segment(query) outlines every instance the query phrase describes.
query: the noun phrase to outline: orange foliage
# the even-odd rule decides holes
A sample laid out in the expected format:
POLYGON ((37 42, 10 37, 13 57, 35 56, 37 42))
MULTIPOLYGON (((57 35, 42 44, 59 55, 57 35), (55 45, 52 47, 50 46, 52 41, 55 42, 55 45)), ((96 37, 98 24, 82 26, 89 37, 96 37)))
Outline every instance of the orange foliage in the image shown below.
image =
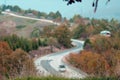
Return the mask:
POLYGON ((68 27, 64 25, 61 25, 55 29, 55 34, 54 34, 60 44, 61 44, 65 47, 71 47, 70 43, 71 44, 70 38, 71 40, 71 32, 68 27))
POLYGON ((105 74, 109 69, 108 70, 109 66, 107 62, 104 57, 103 57, 99 54, 90 52, 89 50, 89 52, 85 51, 80 52, 82 53, 76 54, 70 54, 69 57, 69 61, 76 67, 81 69, 89 74, 99 75, 100 76, 105 74))
POLYGON ((0 55, 9 55, 12 51, 9 46, 6 42, 0 42, 0 55))
POLYGON ((8 56, 9 55, 13 52, 12 51, 9 46, 6 42, 0 42, 0 74, 1 78, 4 72, 5 74, 7 71, 7 66, 5 66, 5 63, 6 59, 8 56))
MULTIPOLYGON (((35 74, 35 69, 33 61, 27 53, 20 49, 15 49, 17 50, 13 52, 10 48, 8 44, 5 42, 0 42, 0 77, 4 77, 7 75, 10 77, 16 77, 20 75, 22 73, 24 75, 26 74, 30 75, 35 74), (23 73, 24 71, 24 74, 23 73)), ((1 78, 0 79, 1 80, 1 78)))

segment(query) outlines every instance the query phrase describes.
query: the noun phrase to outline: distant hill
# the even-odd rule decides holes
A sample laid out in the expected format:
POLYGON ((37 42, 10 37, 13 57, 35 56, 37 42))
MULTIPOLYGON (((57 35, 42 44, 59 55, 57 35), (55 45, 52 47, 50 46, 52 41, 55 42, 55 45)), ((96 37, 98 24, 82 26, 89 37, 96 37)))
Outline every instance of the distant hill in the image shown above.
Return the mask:
POLYGON ((45 22, 38 21, 34 20, 25 19, 13 17, 14 16, 4 15, 0 15, 0 36, 8 35, 15 34, 19 36, 30 38, 31 33, 35 28, 39 28, 37 29, 41 30, 44 28, 42 27, 53 25, 53 24, 45 22))
POLYGON ((44 12, 42 12, 32 9, 25 10, 16 5, 15 6, 7 5, 1 5, 0 7, 0 11, 8 11, 9 13, 9 11, 19 15, 31 17, 35 18, 46 19, 55 21, 60 22, 62 21, 62 16, 60 12, 59 11, 53 12, 48 13, 48 14, 44 12))
MULTIPOLYGON (((15 34, 19 36, 30 38, 31 36, 32 31, 37 28, 38 29, 41 31, 43 30, 43 27, 48 26, 54 25, 55 24, 44 22, 34 20, 19 18, 8 15, 4 15, 0 13, 0 36, 11 35, 11 34, 15 34)), ((62 16, 60 12, 58 11, 54 13, 55 12, 50 12, 49 14, 42 12, 30 9, 26 10, 23 9, 16 5, 15 6, 7 5, 1 5, 0 8, 0 12, 5 11, 9 13, 9 12, 13 13, 17 15, 28 17, 39 19, 53 20, 51 21, 56 22, 61 22, 62 20, 62 16)))

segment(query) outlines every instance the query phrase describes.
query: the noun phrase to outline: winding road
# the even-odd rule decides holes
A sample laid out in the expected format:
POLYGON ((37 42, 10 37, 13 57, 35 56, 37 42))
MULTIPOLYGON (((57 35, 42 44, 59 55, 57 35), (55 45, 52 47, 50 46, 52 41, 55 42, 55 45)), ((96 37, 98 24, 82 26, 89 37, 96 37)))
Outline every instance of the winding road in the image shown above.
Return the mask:
POLYGON ((72 43, 73 44, 77 47, 73 47, 73 48, 58 52, 47 55, 37 59, 36 61, 35 59, 35 63, 37 70, 38 68, 38 73, 43 72, 42 74, 45 75, 50 75, 61 76, 69 78, 83 78, 87 76, 87 74, 69 65, 63 62, 63 58, 67 55, 73 52, 78 52, 82 50, 83 48, 84 41, 74 40, 76 39, 71 39, 72 43), (59 72, 59 68, 58 68, 60 64, 64 64, 66 67, 66 72, 59 72))
MULTIPOLYGON (((73 67, 67 64, 63 61, 63 58, 67 55, 73 52, 78 52, 82 50, 83 48, 84 41, 74 40, 76 39, 71 39, 72 43, 75 47, 73 47, 73 48, 58 52, 54 53, 41 57, 34 61, 36 67, 38 72, 38 76, 39 74, 45 76, 51 75, 60 76, 61 76, 69 78, 83 78, 87 76, 87 74, 81 71, 80 70, 73 67), (60 64, 64 64, 66 67, 66 72, 59 72, 59 68, 58 68, 60 64)), ((23 16, 17 15, 13 13, 9 12, 2 12, 2 14, 8 15, 20 18, 35 20, 46 22, 51 23, 57 25, 58 25, 60 24, 52 21, 53 20, 40 19, 34 18, 23 16)))

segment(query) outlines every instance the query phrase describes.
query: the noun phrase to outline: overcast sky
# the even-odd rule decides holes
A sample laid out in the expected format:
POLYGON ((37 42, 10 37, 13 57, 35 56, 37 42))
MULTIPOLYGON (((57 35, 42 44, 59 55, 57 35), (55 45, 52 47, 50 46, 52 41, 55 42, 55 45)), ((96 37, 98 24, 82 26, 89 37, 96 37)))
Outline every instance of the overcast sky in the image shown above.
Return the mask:
POLYGON ((63 16, 69 18, 73 17, 74 14, 79 14, 85 17, 96 18, 102 18, 109 19, 113 18, 118 19, 120 20, 120 0, 112 0, 106 5, 105 6, 106 0, 99 0, 99 3, 98 8, 96 13, 93 12, 94 8, 93 9, 92 4, 93 0, 81 0, 84 2, 80 3, 76 3, 72 5, 67 6, 66 4, 68 4, 62 0, 0 0, 0 4, 5 4, 5 2, 8 6, 8 4, 11 5, 17 5, 24 9, 29 9, 29 8, 41 11, 48 13, 52 11, 54 11, 52 12, 60 11, 63 16))

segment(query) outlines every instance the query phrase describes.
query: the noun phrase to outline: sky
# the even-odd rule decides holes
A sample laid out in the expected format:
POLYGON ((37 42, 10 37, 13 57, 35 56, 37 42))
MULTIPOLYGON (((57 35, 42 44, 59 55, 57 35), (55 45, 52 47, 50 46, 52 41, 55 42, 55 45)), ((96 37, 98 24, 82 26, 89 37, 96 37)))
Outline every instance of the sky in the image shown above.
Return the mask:
POLYGON ((96 13, 94 13, 94 7, 93 9, 92 4, 93 0, 82 0, 82 3, 77 3, 67 6, 67 2, 65 2, 62 0, 0 0, 0 4, 15 5, 17 5, 23 9, 34 9, 39 11, 48 13, 52 11, 53 12, 59 11, 62 15, 64 17, 70 18, 74 16, 75 14, 79 14, 84 17, 95 18, 99 18, 99 19, 103 18, 106 19, 110 19, 114 18, 120 20, 120 0, 111 0, 106 6, 105 2, 106 4, 106 0, 99 0, 98 8, 96 13))

